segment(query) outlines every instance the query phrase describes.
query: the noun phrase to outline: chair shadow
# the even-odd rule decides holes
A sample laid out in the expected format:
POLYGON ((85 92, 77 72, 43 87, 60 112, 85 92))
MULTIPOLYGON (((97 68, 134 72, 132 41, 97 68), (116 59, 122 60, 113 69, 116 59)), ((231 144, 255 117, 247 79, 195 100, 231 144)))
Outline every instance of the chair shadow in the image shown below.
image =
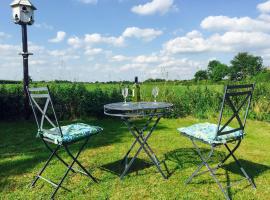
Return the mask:
MULTIPOLYGON (((31 172, 36 173, 33 169, 40 163, 44 163, 48 158, 50 154, 40 139, 35 137, 37 129, 34 120, 28 121, 18 121, 14 122, 10 121, 6 121, 0 122, 0 138, 4 141, 0 145, 0 158, 2 161, 0 164, 0 190, 1 190, 12 181, 11 176, 23 174, 31 172), (20 157, 24 154, 24 158, 20 157)), ((92 136, 91 139, 86 146, 84 150, 89 149, 93 149, 117 143, 122 143, 123 139, 131 138, 131 143, 134 137, 129 133, 128 129, 120 119, 105 118, 104 120, 90 119, 83 119, 70 122, 70 121, 61 122, 61 125, 80 122, 103 127, 104 129, 102 133, 92 136)), ((78 142, 70 146, 71 151, 77 150, 81 145, 81 142, 78 142)), ((163 124, 157 125, 157 130, 162 130, 168 128, 163 124)), ((137 120, 136 123, 141 127, 145 122, 145 120, 137 120)), ((145 168, 147 165, 136 164, 136 160, 135 165, 131 167, 130 171, 132 171, 134 166, 138 166, 145 168)), ((63 154, 63 158, 64 160, 67 156, 63 154)), ((124 166, 119 169, 123 170, 124 166)), ((136 167, 135 170, 140 169, 136 167)))
MULTIPOLYGON (((184 169, 197 166, 198 165, 201 163, 201 160, 198 155, 194 148, 181 148, 169 152, 165 154, 165 161, 169 161, 173 162, 177 164, 177 166, 172 170, 171 175, 177 170, 184 169)), ((217 162, 219 161, 220 157, 225 156, 225 152, 215 151, 213 154, 211 161, 213 162, 217 162)), ((205 148, 201 148, 201 153, 204 155, 208 153, 209 151, 209 149, 205 148)))
MULTIPOLYGON (((109 172, 118 176, 121 176, 125 168, 125 161, 124 163, 122 159, 100 166, 99 168, 102 170, 109 172)), ((136 158, 132 165, 126 174, 126 175, 130 174, 134 172, 138 173, 140 171, 151 167, 153 164, 145 160, 138 158, 136 158)), ((129 163, 132 158, 128 158, 128 163, 129 163)))
MULTIPOLYGON (((173 171, 170 173, 174 173, 177 170, 186 169, 190 167, 195 167, 201 163, 201 161, 199 157, 193 148, 180 148, 165 154, 165 160, 168 161, 175 162, 177 165, 173 171)), ((254 179, 269 170, 270 170, 270 166, 265 165, 242 159, 238 160, 247 173, 254 183, 255 185, 254 179)), ((234 184, 235 181, 240 181, 238 180, 231 180, 228 172, 239 175, 243 177, 245 177, 238 166, 235 161, 234 161, 227 164, 224 164, 221 168, 225 170, 225 173, 224 173, 226 177, 226 181, 219 181, 222 183, 226 183, 226 186, 229 186, 230 184, 234 184)), ((225 152, 215 151, 213 155, 213 159, 209 162, 213 163, 217 164, 220 160, 226 156, 225 152)), ((201 150, 202 154, 206 154, 210 150, 205 148, 201 148, 201 150)), ((232 198, 232 193, 230 187, 228 187, 227 190, 229 197, 232 198)), ((197 182, 199 181, 191 183, 193 184, 203 184, 206 182, 205 180, 197 182)), ((243 190, 249 186, 249 184, 247 181, 248 185, 247 185, 243 188, 234 192, 234 194, 243 190)), ((215 181, 212 181, 210 177, 207 181, 208 184, 209 183, 215 183, 215 181)), ((218 175, 222 175, 220 174, 215 174, 218 175)))
MULTIPOLYGON (((254 179, 269 170, 270 170, 270 166, 265 165, 257 163, 251 162, 253 161, 249 161, 242 159, 240 159, 238 160, 254 184, 256 185, 254 179)), ((234 174, 237 174, 243 177, 245 177, 243 173, 241 171, 236 163, 237 162, 232 162, 228 164, 226 164, 223 166, 222 167, 226 172, 227 186, 228 186, 231 184, 231 182, 228 171, 234 174)), ((243 188, 233 192, 235 194, 241 191, 250 186, 251 185, 247 182, 245 182, 249 184, 247 185, 243 188)), ((229 196, 232 197, 232 193, 230 187, 228 187, 228 188, 227 191, 229 196)), ((233 181, 232 183, 233 184, 233 181)))
MULTIPOLYGON (((237 160, 239 161, 242 166, 251 177, 251 178, 255 178, 259 176, 261 174, 269 170, 270 170, 270 166, 265 165, 242 159, 237 160)), ((232 162, 228 164, 225 164, 222 168, 235 174, 242 175, 243 177, 243 175, 236 163, 237 162, 232 162)))

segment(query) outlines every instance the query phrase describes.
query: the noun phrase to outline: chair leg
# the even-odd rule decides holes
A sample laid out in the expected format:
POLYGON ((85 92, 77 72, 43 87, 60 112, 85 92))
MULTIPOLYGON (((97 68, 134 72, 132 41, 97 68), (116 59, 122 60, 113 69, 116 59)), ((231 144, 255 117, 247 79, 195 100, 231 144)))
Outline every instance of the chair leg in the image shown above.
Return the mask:
POLYGON ((254 189, 256 189, 256 185, 255 184, 244 169, 238 160, 233 153, 235 152, 233 150, 232 152, 226 143, 225 146, 230 153, 229 155, 231 155, 240 169, 243 174, 249 182, 254 189))
POLYGON ((213 170, 211 169, 207 162, 206 161, 205 165, 208 169, 211 175, 214 179, 223 193, 225 197, 227 200, 231 200, 229 196, 228 195, 228 194, 224 189, 219 181, 216 177, 213 170))
POLYGON ((95 183, 98 183, 97 179, 88 172, 82 164, 78 161, 76 157, 75 158, 67 147, 65 147, 66 150, 69 155, 80 167, 84 172, 85 174, 86 175, 92 179, 95 183))
POLYGON ((209 166, 208 161, 211 157, 213 154, 214 150, 214 146, 211 146, 211 151, 206 159, 203 156, 199 148, 196 144, 192 138, 191 140, 199 156, 202 161, 202 163, 192 175, 188 180, 191 181, 191 180, 199 171, 202 167, 204 165, 205 165, 210 173, 210 174, 218 185, 224 195, 227 200, 230 200, 230 197, 229 197, 227 192, 226 192, 217 178, 214 173, 214 170, 215 172, 216 168, 213 169, 209 166))
POLYGON ((203 161, 193 173, 185 182, 185 184, 186 184, 190 183, 194 176, 196 176, 201 169, 204 165, 203 161))
POLYGON ((227 154, 223 160, 219 162, 220 163, 216 166, 219 168, 228 160, 233 153, 237 150, 241 143, 241 140, 239 140, 236 146, 230 151, 229 150, 229 154, 227 154))
MULTIPOLYGON (((77 159, 85 146, 87 143, 89 139, 89 137, 88 137, 83 144, 79 150, 76 156, 74 157, 70 152, 67 146, 68 145, 64 145, 65 150, 66 150, 69 155, 73 160, 71 164, 69 165, 67 170, 54 191, 51 196, 51 199, 54 199, 54 197, 61 186, 67 175, 68 175, 69 171, 71 171, 72 168, 75 163, 79 163, 77 159)), ((81 164, 80 167, 82 167, 81 164)))
POLYGON ((61 186, 64 180, 71 169, 75 162, 74 159, 71 164, 69 166, 67 170, 62 178, 58 184, 56 188, 52 194, 51 197, 51 199, 54 199, 54 197, 61 186))
MULTIPOLYGON (((69 167, 69 166, 56 152, 55 155, 58 159, 59 160, 67 167, 69 167)), ((46 143, 47 142, 43 140, 44 143, 47 148, 52 152, 53 152, 53 149, 46 143)), ((73 169, 70 170, 75 173, 75 170, 73 169)))
MULTIPOLYGON (((241 142, 241 140, 239 140, 239 142, 237 144, 229 154, 227 154, 223 160, 219 162, 215 168, 212 168, 213 171, 215 171, 219 169, 219 168, 223 166, 223 165, 230 157, 237 149, 239 146, 241 142)), ((199 173, 200 169, 205 165, 202 163, 198 166, 198 168, 193 174, 195 175, 193 175, 189 178, 194 178, 192 177, 197 176, 203 174, 207 172, 209 172, 209 170, 204 171, 199 173)), ((187 180, 186 183, 188 183, 192 180, 187 180)), ((210 156, 211 152, 210 151, 209 157, 208 155, 209 159, 210 159, 211 155, 210 156)), ((206 159, 208 159, 207 157, 206 159)))
MULTIPOLYGON (((203 161, 193 173, 186 181, 185 184, 186 184, 190 183, 193 178, 197 175, 198 175, 198 174, 201 169, 205 164, 203 161)), ((204 157, 205 162, 206 161, 208 161, 211 157, 213 153, 213 148, 205 159, 204 157)), ((197 150, 196 152, 198 153, 197 150)))
POLYGON ((48 165, 52 159, 55 154, 56 156, 56 152, 59 150, 60 146, 58 145, 55 150, 53 150, 49 158, 46 162, 44 166, 35 178, 31 185, 31 187, 35 187, 33 186, 35 185, 37 181, 40 177, 48 165))

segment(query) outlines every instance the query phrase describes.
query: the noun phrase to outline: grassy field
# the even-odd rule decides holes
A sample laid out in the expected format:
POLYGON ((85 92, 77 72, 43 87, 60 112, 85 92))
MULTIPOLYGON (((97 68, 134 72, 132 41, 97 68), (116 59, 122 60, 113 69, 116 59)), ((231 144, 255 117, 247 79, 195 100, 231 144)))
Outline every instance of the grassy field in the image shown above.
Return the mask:
MULTIPOLYGON (((209 174, 203 175, 194 179, 192 183, 185 186, 184 182, 196 168, 199 161, 198 157, 193 150, 191 143, 188 139, 178 134, 175 128, 203 121, 188 117, 176 119, 162 119, 157 129, 150 138, 149 142, 158 157, 165 160, 170 172, 169 180, 164 180, 154 166, 146 164, 149 160, 144 153, 140 154, 135 166, 122 182, 119 178, 119 174, 123 168, 120 163, 121 159, 127 151, 133 140, 126 127, 118 119, 106 119, 100 120, 90 119, 83 122, 104 127, 104 132, 91 138, 85 150, 81 153, 80 160, 100 181, 96 184, 85 176, 71 173, 62 185, 72 191, 71 192, 60 189, 57 195, 57 199, 137 199, 224 199, 223 195, 209 174)), ((54 189, 48 184, 40 179, 35 188, 30 190, 29 186, 34 176, 43 165, 48 156, 48 153, 40 140, 35 138, 36 128, 33 120, 16 122, 0 122, 0 136, 1 140, 0 149, 0 199, 47 199, 54 189)), ((257 191, 250 187, 247 181, 242 182, 237 186, 232 187, 228 191, 232 199, 253 199, 266 200, 270 197, 270 159, 269 146, 270 122, 247 121, 247 134, 236 154, 249 174, 253 177, 257 187, 257 191)), ((234 162, 230 159, 224 167, 218 171, 218 176, 223 185, 233 182, 242 178, 241 174, 237 169, 234 162)), ((60 162, 54 160, 44 175, 57 182, 66 170, 60 162)), ((226 155, 224 149, 220 148, 211 164, 217 163, 217 157, 226 155)), ((206 145, 201 145, 205 151, 209 149, 206 145)), ((66 157, 64 152, 60 152, 61 157, 66 157)))

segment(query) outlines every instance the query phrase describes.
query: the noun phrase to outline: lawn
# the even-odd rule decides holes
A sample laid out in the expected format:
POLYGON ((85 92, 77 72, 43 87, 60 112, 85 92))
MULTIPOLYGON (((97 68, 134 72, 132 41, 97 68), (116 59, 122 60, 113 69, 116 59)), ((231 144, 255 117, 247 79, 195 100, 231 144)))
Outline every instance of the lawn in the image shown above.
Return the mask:
MULTIPOLYGON (((189 185, 183 183, 196 168, 199 160, 193 149, 190 141, 177 133, 175 128, 202 121, 189 117, 176 119, 162 119, 157 129, 150 138, 149 142, 158 157, 165 160, 170 172, 169 180, 164 180, 153 165, 147 164, 149 160, 145 154, 141 153, 130 173, 122 181, 118 178, 122 168, 120 162, 133 140, 126 127, 118 119, 88 119, 83 122, 104 127, 104 131, 100 134, 92 137, 79 158, 82 162, 100 181, 96 184, 86 177, 72 172, 62 185, 72 192, 60 189, 57 195, 57 199, 173 199, 224 199, 223 195, 209 174, 196 177, 189 185)), ((49 155, 40 139, 35 138, 36 129, 34 121, 17 121, 15 122, 0 122, 1 137, 0 152, 0 199, 47 199, 53 190, 51 186, 42 180, 38 181, 34 189, 28 188, 35 175, 43 165, 49 155)), ((247 134, 236 154, 246 170, 254 179, 257 190, 249 186, 248 182, 244 181, 228 190, 232 199, 269 199, 270 193, 270 155, 269 151, 270 139, 270 122, 248 121, 246 130, 247 134)), ((224 186, 242 178, 241 174, 237 169, 231 158, 223 168, 218 170, 218 177, 224 186)), ((66 170, 58 160, 53 161, 44 175, 57 182, 66 170)), ((226 155, 224 149, 220 148, 211 164, 217 163, 217 157, 226 155)), ((204 153, 209 148, 203 144, 204 153)), ((64 152, 60 152, 61 157, 66 157, 64 152)))

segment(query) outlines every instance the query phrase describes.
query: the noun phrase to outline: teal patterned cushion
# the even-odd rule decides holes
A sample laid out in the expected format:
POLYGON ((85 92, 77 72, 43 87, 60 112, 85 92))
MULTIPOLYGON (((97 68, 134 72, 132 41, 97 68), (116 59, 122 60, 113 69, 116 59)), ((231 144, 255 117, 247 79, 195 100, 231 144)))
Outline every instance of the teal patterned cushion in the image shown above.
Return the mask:
MULTIPOLYGON (((230 140, 234 140, 243 137, 244 133, 242 130, 233 132, 228 134, 221 135, 216 137, 217 130, 217 126, 216 124, 206 123, 197 123, 199 124, 195 124, 188 127, 178 128, 177 130, 182 133, 190 137, 192 137, 196 139, 198 139, 210 144, 218 144, 225 143, 230 140)), ((235 129, 228 126, 222 131, 229 131, 235 129)))
POLYGON ((46 131, 45 129, 38 134, 44 135, 42 136, 51 140, 56 144, 60 144, 72 142, 77 141, 86 137, 92 135, 96 134, 103 130, 101 127, 88 125, 83 123, 75 123, 77 124, 72 124, 64 126, 61 126, 63 137, 61 137, 60 133, 58 128, 54 128, 47 130, 46 131))

